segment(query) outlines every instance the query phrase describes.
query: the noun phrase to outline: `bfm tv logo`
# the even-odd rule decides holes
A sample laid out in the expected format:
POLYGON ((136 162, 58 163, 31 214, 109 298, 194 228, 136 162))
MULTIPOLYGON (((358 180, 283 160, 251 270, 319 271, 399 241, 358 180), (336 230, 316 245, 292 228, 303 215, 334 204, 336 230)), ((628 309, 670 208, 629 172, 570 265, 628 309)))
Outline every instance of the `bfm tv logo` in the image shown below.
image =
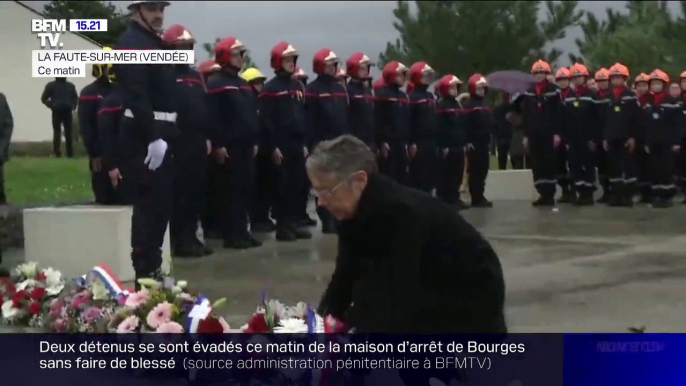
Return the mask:
POLYGON ((603 353, 655 353, 664 351, 666 345, 664 342, 650 341, 605 341, 596 343, 596 351, 603 353))
POLYGON ((64 44, 59 42, 59 38, 62 32, 68 32, 66 20, 32 19, 32 26, 31 31, 37 35, 40 40, 40 44, 41 48, 62 48, 64 44))

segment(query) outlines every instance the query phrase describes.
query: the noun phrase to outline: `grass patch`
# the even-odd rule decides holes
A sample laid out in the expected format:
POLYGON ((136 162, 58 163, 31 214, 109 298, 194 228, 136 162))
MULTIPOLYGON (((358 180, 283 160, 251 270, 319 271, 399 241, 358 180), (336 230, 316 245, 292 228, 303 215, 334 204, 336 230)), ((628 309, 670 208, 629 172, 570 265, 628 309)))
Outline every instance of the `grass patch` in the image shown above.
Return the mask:
POLYGON ((4 167, 5 177, 6 194, 10 203, 17 206, 51 204, 56 203, 69 202, 88 201, 93 199, 87 158, 74 158, 19 157, 11 159, 4 167))

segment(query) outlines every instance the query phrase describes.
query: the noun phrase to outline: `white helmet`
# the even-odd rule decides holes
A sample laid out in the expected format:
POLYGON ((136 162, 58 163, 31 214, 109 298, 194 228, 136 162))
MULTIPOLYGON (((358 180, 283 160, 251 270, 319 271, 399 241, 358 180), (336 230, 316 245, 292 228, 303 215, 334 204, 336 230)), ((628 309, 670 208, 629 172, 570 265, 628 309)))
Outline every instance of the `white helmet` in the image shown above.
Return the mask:
POLYGON ((170 3, 169 1, 132 1, 128 6, 129 11, 132 7, 142 4, 147 3, 157 3, 162 4, 169 7, 170 3))

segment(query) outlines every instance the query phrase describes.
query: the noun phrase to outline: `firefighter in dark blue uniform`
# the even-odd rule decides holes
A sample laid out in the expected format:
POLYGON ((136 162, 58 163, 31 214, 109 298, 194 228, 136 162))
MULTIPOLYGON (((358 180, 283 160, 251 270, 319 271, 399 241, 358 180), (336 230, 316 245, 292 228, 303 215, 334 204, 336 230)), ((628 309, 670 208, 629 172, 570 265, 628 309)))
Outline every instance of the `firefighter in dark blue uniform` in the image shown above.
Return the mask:
POLYGON ((557 180, 556 176, 557 172, 556 149, 561 145, 561 124, 560 117, 562 105, 559 89, 556 85, 547 80, 547 76, 551 74, 551 69, 549 64, 539 59, 532 67, 532 73, 536 79, 536 85, 525 92, 525 99, 522 105, 522 126, 525 132, 524 144, 531 157, 534 185, 541 197, 531 204, 537 206, 554 206, 557 180))
POLYGON ((379 168, 380 172, 390 177, 400 184, 409 185, 408 154, 409 120, 409 100, 406 93, 400 89, 405 85, 408 68, 400 62, 394 61, 387 64, 382 71, 384 86, 375 93, 375 114, 376 140, 379 151, 379 168))
MULTIPOLYGON (((178 116, 177 123, 180 134, 175 150, 174 203, 173 213, 170 223, 170 232, 173 257, 201 257, 213 252, 197 238, 199 216, 203 211, 207 195, 207 177, 206 158, 211 149, 208 137, 208 120, 205 102, 205 88, 200 73, 188 64, 176 64, 174 68, 176 84, 174 91, 178 116)), ((187 29, 180 25, 173 25, 166 30, 162 37, 167 46, 177 50, 192 50, 196 40, 187 29)))
MULTIPOLYGON (((315 53, 313 60, 313 72, 318 74, 317 78, 306 86, 306 116, 308 144, 310 150, 320 142, 336 138, 349 132, 348 119, 348 95, 344 87, 336 78, 339 68, 340 60, 334 52, 329 49, 323 49, 315 53)), ((336 222, 334 217, 324 208, 318 205, 316 210, 322 224, 323 233, 328 234, 336 232, 336 222)))
POLYGON ((433 82, 434 70, 424 62, 417 62, 411 66, 409 73, 410 83, 407 88, 409 103, 410 121, 409 125, 408 154, 410 161, 410 171, 411 183, 413 187, 431 194, 437 185, 438 175, 439 152, 437 138, 435 99, 433 93, 429 92, 427 87, 433 82))
MULTIPOLYGON (((89 157, 89 167, 91 174, 91 183, 96 203, 106 205, 113 205, 116 201, 115 193, 108 178, 107 171, 102 168, 101 150, 99 146, 97 123, 97 114, 103 101, 111 91, 112 87, 110 70, 113 65, 93 64, 92 75, 97 79, 82 89, 79 98, 79 102, 77 110, 82 141, 89 157)), ((103 50, 112 50, 108 47, 104 47, 103 50)))
POLYGON ((255 156, 258 150, 259 128, 257 102, 252 87, 238 74, 244 63, 243 56, 248 49, 235 37, 229 37, 220 41, 215 48, 215 62, 222 67, 215 77, 207 81, 207 101, 213 129, 212 140, 213 154, 221 184, 220 215, 221 228, 225 248, 243 249, 262 246, 261 242, 252 236, 248 229, 248 218, 252 195, 254 191, 255 156))
POLYGON ((346 62, 346 72, 350 78, 347 87, 349 101, 348 118, 350 133, 354 135, 365 143, 376 154, 378 151, 375 140, 374 113, 374 95, 368 81, 372 64, 369 58, 364 54, 359 52, 352 55, 346 62))
POLYGON ((603 191, 602 196, 595 202, 602 203, 607 203, 610 196, 610 185, 607 174, 608 162, 607 157, 607 153, 603 146, 603 138, 605 126, 609 112, 608 106, 609 104, 609 70, 602 68, 595 73, 594 78, 597 89, 594 95, 594 102, 596 106, 596 121, 594 126, 593 141, 593 145, 596 158, 596 163, 598 174, 598 180, 603 191))
POLYGON ((460 120, 461 106, 457 99, 462 81, 454 75, 447 75, 440 79, 436 86, 436 92, 439 98, 436 105, 438 146, 441 152, 440 176, 437 191, 437 196, 447 203, 454 206, 458 209, 465 209, 469 207, 460 199, 460 189, 463 179, 465 162, 464 149, 466 145, 466 135, 464 126, 460 120))
MULTIPOLYGON (((560 132, 561 143, 556 150, 557 166, 557 182, 562 191, 562 196, 558 199, 558 203, 571 203, 575 201, 573 193, 570 186, 571 184, 568 163, 569 156, 568 145, 565 141, 564 133, 560 132)), ((571 98, 568 100, 573 106, 572 99, 575 98, 573 89, 571 86, 571 75, 569 69, 563 67, 558 70, 555 76, 555 81, 560 90, 560 96, 563 106, 560 111, 561 117, 564 112, 566 98, 571 98)), ((567 122, 561 119, 563 127, 567 122)))
MULTIPOLYGON (((162 267, 162 245, 172 211, 173 201, 173 161, 172 142, 178 135, 173 95, 175 83, 172 67, 165 65, 158 66, 139 64, 128 64, 115 66, 117 81, 123 92, 123 115, 121 125, 122 155, 130 164, 130 170, 125 177, 131 179, 135 196, 133 205, 132 228, 132 262, 137 278, 154 278, 159 279, 163 276, 162 267)), ((158 34, 162 31, 164 9, 170 2, 134 1, 129 6, 133 21, 127 29, 119 38, 117 48, 125 50, 163 50, 163 43, 158 34)))
POLYGON ((305 169, 305 160, 307 156, 304 87, 301 82, 293 78, 299 53, 287 42, 280 42, 271 51, 270 63, 276 76, 266 83, 260 97, 260 117, 264 127, 273 162, 276 166, 277 180, 277 195, 274 206, 277 223, 276 240, 283 241, 311 238, 311 232, 297 224, 302 212, 301 206, 303 191, 307 184, 307 175, 305 169))
POLYGON ((651 117, 650 106, 652 97, 649 84, 651 79, 648 74, 642 73, 635 78, 633 86, 637 96, 640 109, 639 114, 639 120, 637 123, 637 128, 635 155, 638 169, 638 180, 637 185, 640 198, 639 203, 644 204, 648 204, 652 203, 651 172, 650 157, 646 150, 646 137, 647 131, 651 117))

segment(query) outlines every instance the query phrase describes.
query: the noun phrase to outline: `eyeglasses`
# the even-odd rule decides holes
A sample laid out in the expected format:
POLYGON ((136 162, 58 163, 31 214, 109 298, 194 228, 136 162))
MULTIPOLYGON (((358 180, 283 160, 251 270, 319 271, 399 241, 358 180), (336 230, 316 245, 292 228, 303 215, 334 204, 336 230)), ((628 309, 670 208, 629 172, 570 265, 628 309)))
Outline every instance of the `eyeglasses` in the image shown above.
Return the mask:
POLYGON ((322 190, 311 189, 311 192, 315 197, 320 198, 328 199, 332 197, 338 189, 349 181, 351 177, 357 173, 359 172, 356 172, 352 173, 342 181, 334 187, 331 189, 320 189, 322 190))

